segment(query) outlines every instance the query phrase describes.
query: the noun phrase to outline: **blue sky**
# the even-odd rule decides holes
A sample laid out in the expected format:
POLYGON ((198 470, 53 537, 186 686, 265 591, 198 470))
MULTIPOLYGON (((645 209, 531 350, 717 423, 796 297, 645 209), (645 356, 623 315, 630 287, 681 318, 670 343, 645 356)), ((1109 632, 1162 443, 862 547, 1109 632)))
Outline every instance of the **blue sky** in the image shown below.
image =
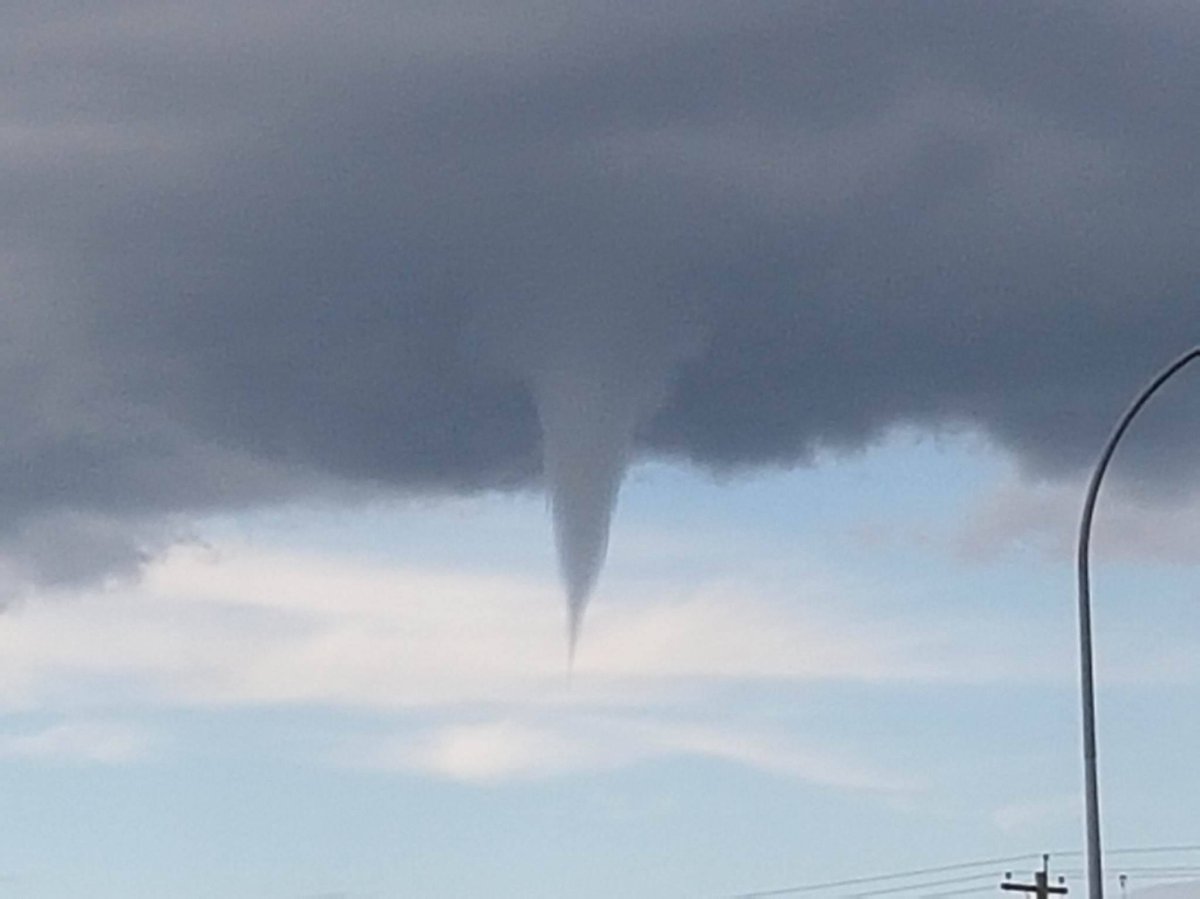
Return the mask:
MULTIPOLYGON (((1080 845, 1074 592, 1069 550, 1078 484, 1033 485, 975 438, 897 434, 874 448, 807 468, 715 482, 681 468, 642 465, 628 480, 607 570, 588 617, 572 684, 566 681, 563 613, 541 496, 496 496, 467 501, 378 504, 362 510, 303 508, 210 521, 134 583, 115 583, 87 595, 31 598, 3 616, 3 785, 8 807, 3 867, 17 896, 97 896, 706 896, 1080 845)), ((1115 494, 1101 507, 1096 566, 1105 834, 1112 847, 1185 843, 1192 822, 1199 609, 1185 563, 1111 552, 1121 527, 1197 528, 1186 511, 1137 506, 1115 494)))

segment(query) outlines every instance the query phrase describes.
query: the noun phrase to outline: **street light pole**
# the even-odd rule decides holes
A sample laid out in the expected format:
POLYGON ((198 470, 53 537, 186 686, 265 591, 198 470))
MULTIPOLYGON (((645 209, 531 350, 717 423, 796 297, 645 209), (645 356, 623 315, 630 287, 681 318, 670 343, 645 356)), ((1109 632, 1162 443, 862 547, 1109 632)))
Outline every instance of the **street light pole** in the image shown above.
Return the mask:
POLYGON ((1088 487, 1080 524, 1077 561, 1081 683, 1083 722, 1083 747, 1085 782, 1086 848, 1089 899, 1103 899, 1103 880, 1101 854, 1097 765, 1089 563, 1091 529, 1095 506, 1102 480, 1120 440, 1136 415, 1151 397, 1166 381, 1187 364, 1200 357, 1199 345, 1178 358, 1157 375, 1138 395, 1122 416, 1104 448, 1088 487))

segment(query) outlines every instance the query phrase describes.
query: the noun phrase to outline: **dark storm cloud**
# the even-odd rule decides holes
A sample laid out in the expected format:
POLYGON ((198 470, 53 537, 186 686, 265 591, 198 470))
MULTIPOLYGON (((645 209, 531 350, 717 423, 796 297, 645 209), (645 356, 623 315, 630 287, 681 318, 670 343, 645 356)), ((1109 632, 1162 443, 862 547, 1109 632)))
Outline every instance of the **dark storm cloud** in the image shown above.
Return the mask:
MULTIPOLYGON (((557 485, 576 484, 582 442, 602 480, 581 491, 609 504, 629 455, 665 454, 715 468, 797 464, 823 446, 858 447, 894 425, 977 427, 1038 471, 1073 471, 1088 460, 1127 396, 1158 364, 1200 339, 1196 146, 1200 146, 1200 17, 1182 5, 1041 3, 554 3, 14 3, 0 13, 6 100, 0 126, 0 280, 1 546, 16 558, 45 558, 44 537, 58 520, 125 522, 128 541, 70 542, 82 571, 128 563, 149 521, 359 484, 397 491, 457 492, 528 485, 542 470, 542 432, 557 485), (585 420, 606 422, 612 439, 582 437, 585 420)), ((1138 441, 1149 470, 1192 476, 1200 394, 1194 387, 1171 393, 1172 414, 1151 414, 1138 441)), ((559 521, 560 534, 579 530, 602 556, 606 524, 559 521)), ((568 577, 586 595, 595 558, 568 577)))

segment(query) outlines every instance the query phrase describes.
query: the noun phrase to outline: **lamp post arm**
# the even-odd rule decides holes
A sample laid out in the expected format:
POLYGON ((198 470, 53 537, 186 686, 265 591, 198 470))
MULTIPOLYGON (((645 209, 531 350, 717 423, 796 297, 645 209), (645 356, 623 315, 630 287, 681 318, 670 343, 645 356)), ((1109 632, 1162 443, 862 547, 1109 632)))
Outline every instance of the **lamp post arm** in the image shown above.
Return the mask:
POLYGON ((1135 417, 1155 392, 1181 368, 1200 357, 1200 345, 1179 357, 1154 378, 1138 395, 1122 416, 1105 446, 1088 486, 1079 531, 1077 562, 1081 682, 1083 721, 1083 744, 1085 779, 1085 805, 1089 899, 1103 899, 1103 889, 1096 752, 1096 736, 1089 565, 1091 531, 1094 511, 1102 480, 1119 442, 1135 417))

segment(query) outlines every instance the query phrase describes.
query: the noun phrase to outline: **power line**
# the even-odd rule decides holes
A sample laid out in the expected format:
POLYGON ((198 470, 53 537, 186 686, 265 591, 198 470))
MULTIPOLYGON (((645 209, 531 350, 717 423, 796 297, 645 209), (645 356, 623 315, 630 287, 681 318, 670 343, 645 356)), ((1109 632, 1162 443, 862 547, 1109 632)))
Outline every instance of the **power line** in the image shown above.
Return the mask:
MULTIPOLYGON (((1200 851, 1200 844, 1186 845, 1138 847, 1113 849, 1104 851, 1104 856, 1146 854, 1155 854, 1177 852, 1195 852, 1200 851)), ((1054 856, 1079 857, 1085 854, 1080 850, 1062 850, 1050 853, 1054 856)))
POLYGON ((1190 878, 1200 877, 1200 869, 1194 868, 1163 868, 1157 869, 1132 870, 1128 869, 1117 869, 1113 872, 1116 876, 1125 877, 1131 880, 1138 880, 1161 877, 1177 877, 1190 878))
POLYGON ((853 886, 884 881, 986 866, 999 865, 1040 857, 1035 853, 1028 853, 1023 855, 986 859, 892 873, 875 875, 753 892, 738 894, 729 899, 759 899, 766 897, 809 892, 853 886))
POLYGON ((988 872, 913 884, 908 884, 852 894, 847 894, 846 899, 865 899, 869 897, 905 892, 932 887, 949 885, 985 879, 994 879, 1000 876, 1000 871, 988 871, 988 872))
MULTIPOLYGON (((1008 864, 1041 857, 1039 853, 1029 853, 1021 855, 981 860, 824 882, 814 883, 735 894, 727 899, 764 899, 771 897, 830 890, 867 884, 987 866, 1008 864)), ((1200 844, 1121 848, 1106 850, 1105 856, 1193 852, 1200 852, 1200 844)), ((1058 857, 1076 857, 1084 855, 1081 850, 1063 850, 1049 854, 1058 857)), ((906 889, 919 889, 922 885, 918 884, 893 892, 902 892, 906 889)), ((877 895, 880 893, 850 894, 857 896, 877 895)), ((960 891, 951 891, 948 895, 954 895, 960 891)))
POLYGON ((1200 866, 1184 866, 1179 866, 1144 867, 1122 868, 1119 869, 1119 873, 1134 874, 1161 873, 1200 873, 1200 866))
MULTIPOLYGON (((1200 865, 1171 865, 1126 867, 1110 866, 1108 876, 1117 876, 1121 873, 1131 874, 1138 873, 1164 873, 1169 872, 1182 873, 1195 872, 1200 873, 1200 865)), ((1081 875, 1085 873, 1082 869, 1064 869, 1060 872, 1067 875, 1081 875)))

